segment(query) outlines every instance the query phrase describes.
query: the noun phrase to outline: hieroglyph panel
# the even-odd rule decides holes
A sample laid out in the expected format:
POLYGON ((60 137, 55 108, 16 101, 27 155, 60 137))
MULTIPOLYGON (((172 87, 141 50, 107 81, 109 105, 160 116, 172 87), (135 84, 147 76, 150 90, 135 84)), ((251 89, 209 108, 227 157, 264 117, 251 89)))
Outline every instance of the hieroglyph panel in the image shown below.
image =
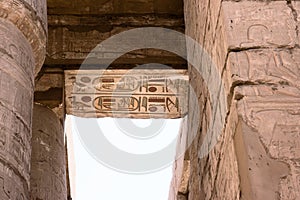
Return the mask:
POLYGON ((118 118, 122 117, 127 118, 179 118, 184 117, 187 113, 187 101, 189 80, 186 70, 66 70, 65 75, 66 107, 67 113, 77 116, 90 118, 113 117, 118 118))
POLYGON ((285 200, 300 199, 300 107, 300 90, 295 87, 286 85, 276 86, 258 85, 256 86, 253 85, 249 86, 240 86, 235 88, 235 94, 242 98, 237 102, 239 115, 247 125, 243 126, 244 143, 247 151, 248 159, 249 178, 251 185, 253 196, 257 199, 277 199, 285 200))

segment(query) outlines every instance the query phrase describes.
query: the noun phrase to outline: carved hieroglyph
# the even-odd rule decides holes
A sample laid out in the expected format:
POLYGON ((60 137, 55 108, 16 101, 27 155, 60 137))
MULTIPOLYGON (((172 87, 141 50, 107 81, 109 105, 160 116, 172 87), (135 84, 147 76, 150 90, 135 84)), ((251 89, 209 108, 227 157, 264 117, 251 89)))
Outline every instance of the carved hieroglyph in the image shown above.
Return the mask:
POLYGON ((34 75, 37 74, 43 63, 45 56, 45 50, 47 26, 46 17, 46 0, 26 0, 26 2, 21 0, 0 0, 0 36, 1 40, 0 45, 0 200, 27 200, 31 197, 29 196, 30 182, 31 133, 32 117, 32 111, 34 84, 34 75))
MULTIPOLYGON (((48 26, 47 25, 47 0, 0 0, 0 17, 6 19, 14 24, 23 34, 27 40, 30 44, 32 49, 35 63, 34 62, 35 69, 34 73, 36 76, 42 66, 44 62, 46 52, 47 30, 48 26)), ((9 32, 6 34, 10 34, 9 32)))
POLYGON ((188 78, 186 70, 90 70, 74 71, 70 70, 65 72, 66 96, 66 104, 67 114, 70 114, 81 117, 115 117, 138 118, 179 118, 185 116, 187 112, 188 78))
POLYGON ((46 107, 36 104, 34 106, 32 136, 31 142, 32 146, 31 165, 30 185, 31 187, 31 199, 34 200, 40 199, 45 200, 67 200, 66 167, 64 137, 63 127, 58 117, 54 112, 46 107))
POLYGON ((260 47, 277 46, 291 47, 295 45, 297 35, 295 31, 296 26, 296 22, 294 21, 293 12, 285 1, 271 1, 267 3, 259 1, 248 1, 238 2, 226 1, 222 3, 222 11, 224 18, 225 26, 225 30, 228 36, 227 41, 229 48, 233 49, 240 48, 260 47))
POLYGON ((17 199, 28 200, 30 196, 28 192, 30 184, 30 154, 31 150, 30 146, 31 130, 31 114, 33 98, 34 72, 34 58, 30 44, 19 30, 10 21, 0 18, 0 36, 1 40, 0 45, 0 199, 3 200, 17 199))
POLYGON ((237 87, 235 91, 238 96, 243 98, 238 103, 238 111, 244 123, 242 129, 243 136, 248 158, 248 171, 251 184, 252 193, 254 199, 275 199, 279 195, 281 200, 300 199, 300 165, 299 161, 300 155, 300 92, 297 88, 289 86, 273 86, 271 87, 263 85, 258 86, 245 86, 237 87))

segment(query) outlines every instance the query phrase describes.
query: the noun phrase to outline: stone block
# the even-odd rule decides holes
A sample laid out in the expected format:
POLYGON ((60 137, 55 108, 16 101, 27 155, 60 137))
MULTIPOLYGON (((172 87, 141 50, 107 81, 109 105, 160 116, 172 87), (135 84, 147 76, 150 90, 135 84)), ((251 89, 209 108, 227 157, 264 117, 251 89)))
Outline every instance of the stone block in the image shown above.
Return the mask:
POLYGON ((187 35, 192 38, 196 41, 200 43, 200 45, 203 45, 205 36, 205 31, 207 16, 208 9, 209 5, 209 1, 208 0, 202 1, 201 2, 196 0, 185 0, 184 3, 185 18, 186 32, 187 35))
MULTIPOLYGON (((291 2, 290 6, 293 11, 293 13, 296 19, 295 18, 297 25, 297 29, 299 32, 300 22, 300 2, 295 0, 296 1, 291 1, 291 2)), ((297 37, 297 43, 299 46, 300 42, 300 36, 298 32, 297 37)))
POLYGON ((103 117, 109 117, 146 118, 177 118, 186 116, 188 107, 187 101, 189 88, 187 70, 172 70, 168 69, 162 70, 148 70, 73 70, 65 71, 66 109, 68 114, 72 114, 76 116, 92 118, 103 117))
POLYGON ((279 50, 275 51, 271 50, 251 50, 239 52, 233 52, 229 54, 226 70, 228 70, 227 78, 223 79, 227 82, 231 82, 229 85, 249 82, 253 84, 275 84, 290 85, 295 87, 300 88, 300 72, 299 68, 300 60, 300 52, 297 48, 292 50, 279 50))
POLYGON ((249 190, 248 194, 253 198, 260 199, 272 199, 276 198, 285 199, 296 199, 300 197, 300 186, 296 179, 299 178, 299 164, 298 162, 300 149, 299 128, 300 116, 299 112, 300 106, 300 93, 299 89, 289 86, 272 86, 260 85, 258 86, 243 86, 235 88, 235 94, 242 97, 238 102, 238 113, 240 117, 240 127, 237 133, 241 135, 243 139, 246 155, 239 155, 243 150, 238 151, 239 159, 246 156, 248 165, 244 165, 244 169, 239 170, 245 172, 241 175, 243 183, 249 176, 249 190))
POLYGON ((211 199, 216 200, 222 199, 226 200, 230 200, 235 199, 240 196, 239 179, 239 173, 236 155, 233 140, 231 140, 224 148, 224 153, 221 158, 220 160, 220 164, 218 166, 218 170, 214 173, 216 173, 216 182, 211 199))
POLYGON ((63 17, 49 16, 49 44, 47 48, 48 56, 46 60, 46 64, 65 64, 69 65, 73 64, 80 65, 88 55, 100 60, 93 63, 94 65, 107 64, 115 59, 118 64, 131 64, 131 65, 148 63, 185 64, 182 60, 184 58, 179 58, 173 53, 168 52, 163 49, 174 50, 184 55, 186 51, 185 43, 177 37, 171 35, 167 41, 164 33, 153 36, 151 32, 146 32, 143 36, 142 40, 137 40, 137 34, 128 35, 124 38, 115 39, 113 43, 102 43, 107 39, 120 33, 139 27, 147 26, 164 27, 182 32, 183 30, 183 21, 181 17, 174 17, 170 18, 154 15, 146 15, 142 16, 123 16, 119 17, 115 16, 93 17, 89 18, 85 17, 69 17, 65 20, 63 17), (158 50, 150 49, 150 43, 158 50), (92 55, 88 54, 93 51, 92 55), (122 58, 116 59, 120 56, 122 58))
POLYGON ((224 19, 225 28, 228 39, 228 49, 254 48, 263 47, 295 47, 297 37, 296 32, 296 23, 292 11, 285 1, 272 1, 268 2, 258 1, 245 1, 241 2, 225 1, 222 4, 222 11, 224 15, 223 21, 224 19))
POLYGON ((86 15, 101 15, 124 14, 139 14, 152 13, 165 14, 182 15, 182 1, 172 1, 168 0, 163 2, 155 0, 89 0, 87 1, 75 0, 71 2, 67 2, 60 0, 48 0, 49 14, 54 14, 81 15, 79 14, 86 15))

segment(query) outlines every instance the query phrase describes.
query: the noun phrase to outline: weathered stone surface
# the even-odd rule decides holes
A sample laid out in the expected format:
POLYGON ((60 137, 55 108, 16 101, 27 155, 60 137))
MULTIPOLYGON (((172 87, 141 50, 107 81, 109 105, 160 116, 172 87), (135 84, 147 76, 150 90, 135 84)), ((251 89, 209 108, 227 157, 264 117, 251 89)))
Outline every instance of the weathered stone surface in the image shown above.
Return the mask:
POLYGON ((29 199, 30 159, 31 147, 30 149, 31 129, 32 105, 33 100, 34 68, 34 60, 31 47, 27 40, 14 24, 7 20, 0 19, 0 35, 1 35, 0 52, 0 136, 0 199, 6 200, 13 199, 29 199))
POLYGON ((212 193, 212 195, 211 199, 222 199, 226 200, 239 199, 240 196, 239 173, 238 165, 236 156, 235 151, 235 147, 232 139, 227 145, 224 145, 225 150, 221 151, 220 158, 219 156, 220 161, 219 162, 216 176, 214 189, 212 193))
MULTIPOLYGON (((146 15, 128 16, 103 16, 99 17, 57 16, 49 16, 49 44, 47 48, 47 54, 46 64, 51 65, 57 64, 74 65, 80 65, 92 51, 98 45, 109 38, 125 31, 141 27, 163 27, 172 29, 183 32, 184 23, 181 16, 164 16, 144 14, 146 15)), ((133 66, 136 64, 152 63, 173 64, 186 64, 186 62, 176 55, 158 48, 160 43, 166 44, 168 41, 163 40, 157 42, 157 49, 140 49, 129 52, 114 62, 118 64, 132 64, 133 66)), ((110 60, 113 57, 120 54, 125 49, 133 46, 133 42, 141 44, 145 41, 141 40, 130 40, 133 38, 125 38, 117 44, 115 43, 111 46, 103 46, 102 48, 106 50, 96 56, 101 62, 94 63, 94 65, 107 64, 110 60)), ((172 47, 182 48, 177 41, 172 41, 172 47)))
MULTIPOLYGON (((48 55, 46 60, 46 64, 53 65, 58 65, 62 64, 67 65, 80 65, 89 53, 99 44, 110 37, 127 30, 144 27, 164 27, 184 32, 184 25, 182 9, 182 1, 161 1, 153 0, 149 1, 141 0, 119 1, 121 0, 96 1, 92 0, 82 1, 63 2, 56 0, 48 1, 49 9, 49 43, 47 51, 48 55)), ((182 65, 186 66, 186 62, 179 58, 165 51, 149 49, 136 50, 138 51, 128 52, 114 63, 117 65, 127 64, 133 67, 137 64, 154 63, 159 63, 177 65, 182 65)), ((111 53, 109 47, 104 47, 108 50, 100 58, 102 62, 93 64, 106 64, 112 56, 117 55, 119 52, 115 50, 111 53)), ((130 40, 121 42, 120 46, 125 47, 128 42, 130 45, 130 40)))
POLYGON ((35 84, 35 92, 44 92, 52 88, 61 88, 63 87, 64 77, 64 73, 63 69, 59 68, 48 68, 44 67, 39 77, 36 77, 35 84))
POLYGON ((32 104, 33 100, 34 78, 42 66, 45 56, 45 49, 47 31, 46 10, 46 1, 22 1, 2 0, 0 3, 0 30, 1 40, 0 49, 1 53, 0 64, 0 92, 0 116, 1 120, 0 125, 1 145, 1 165, 0 174, 1 184, 0 199, 29 199, 30 171, 30 163, 31 149, 30 145, 31 133, 32 104))
MULTIPOLYGON (((187 123, 187 127, 185 131, 179 139, 179 143, 185 144, 179 146, 183 149, 188 149, 188 156, 190 160, 190 168, 189 191, 189 199, 202 199, 205 193, 200 189, 201 179, 199 174, 202 169, 203 165, 199 164, 198 153, 198 148, 200 148, 201 144, 200 140, 204 138, 198 134, 199 129, 201 130, 207 131, 208 127, 203 128, 211 121, 211 113, 208 90, 204 81, 202 77, 200 77, 196 69, 189 67, 190 85, 191 87, 189 95, 189 106, 187 123), (207 120, 204 123, 204 117, 207 120)), ((179 170, 175 171, 174 177, 181 178, 182 172, 179 170)), ((178 160, 175 165, 181 166, 184 164, 178 160)), ((175 191, 175 197, 179 191, 175 191)))
POLYGON ((43 64, 45 58, 46 50, 47 28, 47 14, 46 9, 47 7, 46 0, 28 0, 24 1, 20 0, 2 0, 0 3, 0 17, 8 20, 12 22, 24 35, 27 39, 30 44, 31 44, 34 55, 35 74, 36 76, 43 64))
POLYGON ((187 113, 188 79, 186 74, 186 70, 166 70, 99 70, 95 71, 89 70, 71 70, 65 71, 66 108, 67 113, 82 117, 118 117, 141 118, 175 118, 184 117, 187 113))
MULTIPOLYGON (((285 1, 273 1, 269 3, 258 1, 245 1, 241 2, 225 1, 220 4, 221 0, 216 0, 208 2, 186 1, 185 6, 186 33, 198 42, 208 54, 215 65, 222 71, 226 62, 228 50, 235 50, 251 48, 270 47, 294 47, 297 41, 296 26, 292 10, 285 1)), ((206 55, 198 54, 199 62, 205 63, 206 55)), ((188 50, 189 54, 196 53, 191 46, 188 50)))
POLYGON ((176 199, 177 200, 187 200, 187 197, 185 195, 179 194, 176 199))
MULTIPOLYGON (((187 183, 182 185, 187 186, 188 186, 188 183, 190 175, 190 163, 187 156, 183 154, 185 154, 187 146, 187 136, 188 132, 187 127, 187 117, 186 117, 182 119, 181 126, 179 132, 179 136, 177 140, 178 143, 176 149, 177 156, 176 154, 176 159, 173 165, 173 177, 171 181, 169 193, 169 200, 171 200, 176 199, 180 191, 180 187, 182 180, 187 180, 187 183), (188 179, 183 179, 181 178, 185 177, 188 179), (183 176, 184 173, 187 176, 183 176), (188 164, 188 169, 187 167, 188 164)), ((186 195, 188 192, 188 187, 187 187, 185 193, 186 195)))
POLYGON ((208 10, 209 2, 208 0, 202 1, 201 2, 196 0, 188 0, 190 1, 185 1, 184 6, 184 11, 186 30, 186 34, 194 39, 202 45, 203 45, 205 36, 205 29, 207 22, 207 14, 208 10))
MULTIPOLYGON (((299 21, 300 5, 298 1, 279 1, 185 0, 185 15, 186 33, 197 41, 205 50, 207 54, 196 52, 194 46, 187 49, 188 54, 195 56, 198 62, 205 66, 204 74, 200 75, 190 66, 189 75, 195 96, 190 95, 188 123, 179 142, 179 150, 190 147, 186 156, 176 162, 173 183, 171 199, 226 199, 230 200, 241 199, 274 199, 295 200, 299 199, 300 150, 299 143, 299 95, 300 84, 299 57, 299 21), (224 127, 217 143, 207 156, 202 156, 201 147, 209 148, 209 144, 204 142, 211 123, 215 127, 224 127), (185 159, 190 160, 190 176, 187 190, 185 180, 184 187, 180 188, 185 159), (218 74, 222 75, 223 83, 218 80, 218 74), (207 83, 214 83, 209 88, 207 83), (219 89, 224 85, 225 91, 219 89), (216 66, 214 70, 211 60, 216 66), (226 124, 221 123, 225 118, 226 124), (214 106, 218 107, 212 112, 214 106)), ((15 24, 22 32, 8 30, 10 25, 0 27, 6 38, 0 45, 1 54, 0 63, 0 103, 1 115, 0 128, 3 147, 0 153, 2 158, 0 163, 0 199, 10 199, 27 198, 28 182, 28 139, 30 135, 31 113, 29 109, 32 96, 34 62, 29 44, 31 44, 37 61, 37 66, 41 66, 46 30, 45 1, 22 0, 16 1, 1 0, 0 5, 0 15, 15 24), (22 33, 26 36, 28 44, 21 38, 22 33), (11 40, 17 37, 17 45, 11 40), (7 32, 16 34, 7 36, 7 32)), ((99 43, 113 35, 132 28, 148 26, 165 27, 183 32, 184 26, 182 19, 182 2, 177 1, 141 0, 97 0, 71 1, 49 0, 49 12, 50 35, 47 64, 77 69, 90 51, 99 43)), ((50 106, 63 117, 62 86, 62 74, 46 73, 37 77, 35 99, 50 106)), ((153 62, 187 66, 178 57, 167 52, 150 49, 144 49, 128 53, 116 61, 114 65, 134 67, 138 64, 153 62)), ((113 50, 97 56, 108 60, 119 53, 113 50)), ((86 90, 85 81, 79 80, 77 91, 86 90)), ((173 47, 178 43, 170 42, 173 47)), ((84 104, 75 104, 80 108, 84 104)))
POLYGON ((225 30, 226 30, 228 47, 232 49, 275 46, 276 47, 291 47, 295 46, 297 37, 296 32, 296 23, 292 11, 288 6, 286 1, 269 1, 271 2, 248 1, 238 2, 226 1, 222 3, 222 11, 224 16, 225 30))
POLYGON ((184 156, 181 156, 180 158, 176 160, 174 165, 173 172, 174 176, 171 183, 170 187, 169 200, 185 198, 187 198, 188 194, 188 187, 190 176, 190 161, 188 160, 183 160, 184 156))
MULTIPOLYGON (((182 9, 182 1, 176 1, 138 0, 128 0, 120 2, 120 0, 109 0, 104 2, 91 0, 83 1, 62 2, 57 0, 48 1, 49 21, 49 44, 47 48, 47 53, 46 64, 51 65, 57 65, 61 64, 68 65, 80 65, 90 52, 99 44, 109 38, 122 32, 136 28, 155 27, 162 27, 184 32, 184 23, 182 9)), ((152 49, 142 49, 126 53, 125 55, 118 59, 115 63, 120 64, 129 64, 133 66, 137 64, 154 63, 173 64, 186 65, 186 61, 182 61, 182 59, 175 55, 157 48, 156 50, 152 49)), ((101 56, 101 63, 96 64, 105 64, 113 55, 118 55, 119 51, 115 50, 111 52, 111 47, 105 46, 107 52, 101 56)), ((129 46, 131 42, 130 38, 116 45, 124 48, 129 46)), ((176 41, 173 41, 173 49, 176 45, 176 41)), ((142 40, 135 40, 135 42, 140 41, 142 40)))
POLYGON ((66 169, 66 158, 64 142, 64 134, 63 127, 59 119, 53 111, 48 108, 41 105, 35 104, 33 112, 33 126, 31 144, 32 142, 31 174, 30 178, 31 188, 31 199, 34 200, 38 199, 49 200, 67 200, 66 169))
MULTIPOLYGON (((207 85, 196 69, 189 67, 192 90, 190 92, 189 101, 188 130, 185 137, 179 139, 183 141, 187 140, 186 144, 191 146, 186 146, 191 164, 190 168, 189 191, 188 195, 189 199, 235 199, 239 197, 239 179, 238 168, 232 138, 234 134, 237 121, 237 117, 234 111, 234 104, 232 107, 232 114, 227 117, 226 109, 227 105, 222 99, 225 94, 221 92, 219 87, 215 87, 215 90, 209 92, 207 85), (218 138, 218 142, 207 156, 204 152, 208 150, 211 142, 207 137, 213 136, 208 134, 208 130, 212 127, 214 133, 218 130, 217 126, 221 126, 220 130, 223 132, 218 138), (210 96, 210 92, 214 92, 211 98, 216 99, 216 95, 220 94, 217 103, 217 108, 213 114, 212 109, 212 104, 210 96), (222 131, 222 119, 227 118, 228 125, 224 131, 222 131), (227 159, 224 159, 224 154, 230 154, 227 159), (211 127, 211 123, 215 124, 211 127), (193 93, 196 95, 191 95, 193 93)), ((217 78, 214 76, 211 80, 212 83, 219 83, 213 80, 217 78)), ((175 171, 175 177, 178 177, 180 171, 175 171)), ((180 166, 180 161, 175 164, 180 166)))
POLYGON ((243 138, 246 151, 248 166, 243 166, 248 168, 249 175, 243 173, 242 179, 249 176, 250 190, 254 199, 296 199, 300 198, 299 169, 299 165, 298 161, 300 156, 300 140, 299 135, 300 119, 299 115, 300 105, 300 90, 296 88, 288 86, 243 86, 236 88, 236 96, 240 99, 238 103, 238 112, 241 119, 241 127, 239 131, 243 138))
POLYGON ((45 31, 47 32, 47 1, 43 0, 35 1, 37 0, 20 0, 21 3, 22 1, 26 3, 25 5, 28 7, 29 4, 30 10, 31 8, 33 12, 41 23, 45 31))
POLYGON ((54 0, 48 0, 48 4, 49 14, 59 14, 80 15, 85 15, 89 14, 92 15, 123 14, 130 14, 134 13, 135 14, 154 13, 165 14, 182 15, 183 11, 183 2, 179 0, 167 0, 163 1, 155 0, 87 0, 83 1, 77 0, 72 1, 54 0))
MULTIPOLYGON (((186 0, 185 8, 186 33, 197 41, 207 52, 211 58, 207 60, 207 55, 196 52, 194 47, 187 47, 188 55, 198 56, 198 62, 208 66, 204 76, 210 76, 209 80, 214 83, 215 72, 211 71, 210 61, 214 62, 222 75, 225 92, 219 95, 226 95, 229 104, 224 105, 224 100, 218 104, 223 107, 218 112, 224 109, 230 113, 226 118, 226 127, 218 143, 206 158, 200 159, 200 148, 207 129, 208 120, 212 114, 215 121, 223 117, 215 115, 211 111, 210 106, 200 106, 203 114, 198 114, 193 110, 189 109, 189 120, 193 121, 197 115, 200 116, 200 135, 196 137, 189 150, 189 155, 191 162, 191 175, 189 187, 189 199, 198 199, 297 199, 299 188, 297 181, 298 171, 298 163, 293 160, 297 159, 298 146, 297 138, 291 139, 285 135, 296 135, 299 118, 294 116, 300 106, 295 102, 299 102, 298 94, 299 84, 299 52, 297 48, 292 49, 298 43, 297 26, 298 2, 274 1, 222 1, 200 1, 186 0), (251 107, 250 98, 241 92, 236 92, 235 98, 239 101, 238 111, 234 110, 236 106, 232 98, 232 91, 238 85, 271 85, 268 91, 257 89, 249 95, 256 101, 260 111, 251 107), (232 141, 238 122, 237 113, 248 116, 248 120, 254 123, 241 126, 239 121, 238 131, 245 133, 248 137, 241 140, 232 141), (239 141, 243 141, 249 150, 244 156, 250 159, 241 159, 239 141), (265 129, 263 134, 253 126, 258 123, 265 129), (274 115, 280 125, 275 125, 269 121, 276 120, 269 117, 274 115), (292 118, 283 112, 290 112, 294 113, 292 118), (249 160, 252 172, 246 166, 249 160), (266 113, 264 118, 260 117, 265 109, 266 113), (261 146, 252 146, 260 141, 261 146), (247 108, 247 111, 243 110, 241 105, 247 108), (272 146, 264 153, 268 145, 272 146), (281 96, 276 94, 280 90, 281 96), (226 109, 232 104, 231 109, 226 109), (290 98, 284 98, 286 94, 290 98), (239 195, 242 188, 242 196, 239 195), (237 158, 235 152, 239 155, 237 158)), ((209 93, 204 91, 205 85, 193 71, 189 67, 190 77, 198 98, 190 100, 190 105, 195 105, 196 100, 201 105, 205 102, 211 104, 212 100, 208 98, 209 93)), ((208 91, 214 93, 219 90, 208 91)), ((197 124, 194 120, 193 125, 197 124)))
POLYGON ((226 93, 230 96, 230 91, 235 85, 248 84, 265 84, 290 85, 300 89, 300 72, 299 68, 300 60, 300 53, 299 49, 294 49, 290 50, 286 49, 282 49, 274 51, 270 49, 258 49, 256 50, 249 50, 238 52, 232 52, 229 54, 226 69, 224 70, 223 79, 225 86, 226 93))
POLYGON ((38 75, 35 79, 35 86, 34 101, 41 104, 46 105, 51 108, 56 108, 60 106, 63 102, 64 78, 64 73, 63 69, 59 68, 49 68, 43 67, 39 74, 38 75))
POLYGON ((151 14, 145 14, 141 15, 133 15, 135 16, 128 15, 120 16, 116 15, 104 16, 99 17, 99 16, 69 15, 48 15, 48 23, 51 28, 58 27, 66 27, 72 30, 76 30, 76 28, 83 28, 77 31, 86 32, 89 30, 97 30, 103 33, 113 27, 123 26, 134 27, 142 26, 143 24, 149 26, 166 27, 178 27, 176 28, 184 27, 184 22, 181 16, 167 16, 151 14))
POLYGON ((184 160, 182 172, 182 176, 180 182, 180 184, 178 192, 182 194, 188 194, 188 184, 190 176, 190 161, 188 160, 184 160))
POLYGON ((294 1, 288 2, 289 7, 290 7, 293 12, 294 17, 297 24, 297 30, 296 28, 297 34, 297 43, 299 46, 300 42, 300 36, 299 32, 300 22, 300 2, 295 0, 294 1))
MULTIPOLYGON (((200 157, 201 154, 200 147, 205 144, 204 139, 207 135, 207 124, 206 117, 203 117, 201 131, 189 149, 189 156, 191 160, 191 176, 189 184, 189 199, 238 199, 240 191, 239 184, 239 172, 235 152, 235 148, 233 145, 233 135, 234 135, 237 122, 237 116, 235 110, 235 104, 232 104, 228 118, 226 127, 223 133, 218 137, 218 142, 205 158, 200 157)), ((209 115, 208 109, 204 113, 204 116, 209 115)))

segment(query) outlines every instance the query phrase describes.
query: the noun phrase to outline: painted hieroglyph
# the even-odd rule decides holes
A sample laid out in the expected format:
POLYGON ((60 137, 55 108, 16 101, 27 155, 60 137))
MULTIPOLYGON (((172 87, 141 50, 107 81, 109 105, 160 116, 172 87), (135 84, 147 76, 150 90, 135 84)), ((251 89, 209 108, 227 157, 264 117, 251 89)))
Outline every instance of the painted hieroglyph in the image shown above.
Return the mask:
POLYGON ((66 105, 67 113, 81 117, 92 117, 96 118, 105 117, 145 118, 179 118, 187 115, 188 79, 187 70, 144 70, 69 70, 65 71, 66 100, 66 105))

